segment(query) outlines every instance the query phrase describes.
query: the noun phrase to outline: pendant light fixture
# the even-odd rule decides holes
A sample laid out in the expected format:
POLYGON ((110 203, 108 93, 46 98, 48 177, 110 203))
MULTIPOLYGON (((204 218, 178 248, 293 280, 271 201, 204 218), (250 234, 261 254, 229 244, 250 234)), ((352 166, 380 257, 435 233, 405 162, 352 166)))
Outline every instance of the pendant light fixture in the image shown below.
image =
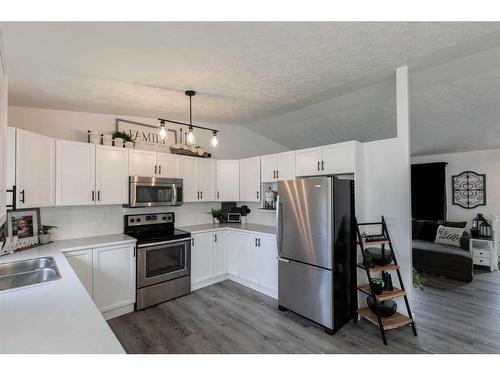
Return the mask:
POLYGON ((172 123, 177 124, 184 125, 188 126, 188 130, 187 139, 188 143, 194 144, 195 140, 194 133, 194 128, 211 131, 212 135, 211 143, 213 147, 216 147, 218 143, 218 130, 204 127, 195 125, 192 124, 192 97, 196 95, 196 91, 192 90, 185 91, 185 95, 189 97, 189 124, 187 123, 176 121, 159 118, 158 119, 160 122, 160 136, 163 140, 166 136, 165 123, 172 123), (161 135, 165 132, 165 136, 161 135))

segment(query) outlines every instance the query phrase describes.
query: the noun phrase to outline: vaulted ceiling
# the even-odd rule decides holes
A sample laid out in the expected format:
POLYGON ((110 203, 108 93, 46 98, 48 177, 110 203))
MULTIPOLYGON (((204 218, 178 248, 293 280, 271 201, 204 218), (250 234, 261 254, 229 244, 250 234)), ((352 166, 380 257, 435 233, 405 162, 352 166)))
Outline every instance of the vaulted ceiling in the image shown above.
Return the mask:
MULTIPOLYGON (((160 116, 185 121, 188 117, 188 102, 184 94, 185 89, 195 89, 198 93, 193 102, 194 122, 243 125, 291 149, 354 139, 365 141, 389 137, 395 135, 395 105, 393 79, 395 67, 408 63, 413 79, 420 83, 419 74, 441 64, 500 46, 500 23, 217 23, 1 23, 9 74, 9 103, 13 105, 154 117, 160 116)), ((430 82, 411 92, 412 116, 412 150, 417 154, 464 148, 500 147, 500 137, 469 140, 479 133, 472 128, 489 129, 498 125, 500 93, 500 61, 492 61, 477 72, 469 70, 443 81, 430 82), (454 137, 448 134, 452 128, 454 137)))

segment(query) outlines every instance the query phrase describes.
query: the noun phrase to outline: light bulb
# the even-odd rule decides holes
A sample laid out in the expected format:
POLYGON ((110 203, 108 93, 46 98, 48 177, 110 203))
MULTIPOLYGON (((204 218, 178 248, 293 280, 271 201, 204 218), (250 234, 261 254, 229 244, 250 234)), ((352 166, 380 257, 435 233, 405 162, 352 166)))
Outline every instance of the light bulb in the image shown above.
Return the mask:
POLYGON ((167 136, 167 132, 165 128, 165 124, 164 121, 161 121, 160 126, 160 130, 159 134, 162 140, 164 140, 167 136))
POLYGON ((211 142, 213 147, 216 147, 218 143, 217 132, 213 132, 213 134, 211 142))
POLYGON ((193 144, 194 142, 194 138, 193 129, 191 126, 188 131, 188 133, 187 137, 188 143, 193 144))

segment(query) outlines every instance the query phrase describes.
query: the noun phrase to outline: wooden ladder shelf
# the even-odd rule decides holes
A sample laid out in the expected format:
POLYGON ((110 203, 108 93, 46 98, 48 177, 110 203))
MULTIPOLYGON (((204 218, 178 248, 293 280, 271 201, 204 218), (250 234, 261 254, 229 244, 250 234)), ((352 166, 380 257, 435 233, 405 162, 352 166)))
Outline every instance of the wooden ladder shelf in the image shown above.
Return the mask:
MULTIPOLYGON (((382 216, 382 222, 359 223, 355 220, 357 239, 357 244, 361 250, 363 262, 357 264, 358 268, 365 270, 369 284, 358 285, 357 290, 362 293, 371 297, 376 303, 390 300, 398 298, 403 298, 406 306, 407 316, 397 312, 389 317, 381 317, 377 306, 374 313, 369 307, 358 308, 358 315, 379 327, 383 342, 387 346, 387 341, 385 331, 399 328, 411 325, 414 335, 417 336, 416 326, 412 314, 407 294, 405 290, 403 282, 390 237, 384 217, 382 216), (395 271, 397 275, 400 287, 392 290, 385 290, 380 294, 375 294, 372 281, 372 273, 383 272, 389 271, 395 271), (392 256, 392 262, 385 265, 368 266, 368 263, 365 250, 365 246, 380 246, 383 254, 387 244, 392 256), (376 225, 381 225, 383 239, 374 241, 366 241, 363 237, 360 230, 360 226, 373 226, 376 225)), ((356 314, 355 319, 355 323, 357 323, 358 316, 356 314)))

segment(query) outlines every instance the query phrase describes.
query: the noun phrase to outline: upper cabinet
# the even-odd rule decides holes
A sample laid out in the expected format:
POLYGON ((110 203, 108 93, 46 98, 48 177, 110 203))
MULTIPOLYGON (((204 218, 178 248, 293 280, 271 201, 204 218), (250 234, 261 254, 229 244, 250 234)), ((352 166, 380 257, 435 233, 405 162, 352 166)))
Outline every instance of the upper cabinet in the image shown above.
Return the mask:
POLYGON ((261 176, 261 170, 260 157, 253 157, 251 158, 241 159, 239 168, 240 170, 239 177, 240 195, 239 200, 245 202, 260 202, 261 176))
POLYGON ((16 135, 16 164, 17 207, 22 208, 55 206, 55 139, 20 129, 15 129, 16 135))
POLYGON ((355 157, 356 141, 348 142, 319 147, 312 148, 296 151, 296 175, 299 176, 325 175, 354 173, 355 157))
POLYGON ((128 201, 128 154, 127 149, 69 141, 56 140, 56 204, 62 206, 76 205, 111 204, 122 204, 128 201))
POLYGON ((239 160, 217 160, 216 163, 217 175, 216 184, 217 188, 217 192, 216 197, 217 201, 239 201, 239 160))
POLYGON ((157 152, 143 150, 133 149, 129 149, 129 176, 151 177, 180 178, 180 156, 169 153, 157 152))
POLYGON ((263 183, 267 183, 274 182, 281 180, 287 180, 295 178, 295 152, 293 151, 276 154, 266 155, 261 157, 261 178, 263 183))
POLYGON ((60 140, 56 140, 56 204, 61 206, 74 205, 88 205, 95 204, 96 197, 95 180, 95 149, 97 145, 79 142, 60 140))
POLYGON ((96 145, 96 192, 97 196, 95 202, 100 205, 111 204, 126 204, 128 201, 128 149, 109 146, 96 145))
POLYGON ((184 202, 215 201, 216 169, 216 164, 215 160, 198 158, 186 156, 182 156, 180 162, 180 175, 183 180, 183 194, 184 202))
POLYGON ((5 60, 5 56, 3 52, 2 40, 0 34, 0 226, 4 223, 6 219, 6 165, 6 153, 7 145, 6 141, 7 123, 7 110, 8 106, 7 99, 7 78, 5 60))

